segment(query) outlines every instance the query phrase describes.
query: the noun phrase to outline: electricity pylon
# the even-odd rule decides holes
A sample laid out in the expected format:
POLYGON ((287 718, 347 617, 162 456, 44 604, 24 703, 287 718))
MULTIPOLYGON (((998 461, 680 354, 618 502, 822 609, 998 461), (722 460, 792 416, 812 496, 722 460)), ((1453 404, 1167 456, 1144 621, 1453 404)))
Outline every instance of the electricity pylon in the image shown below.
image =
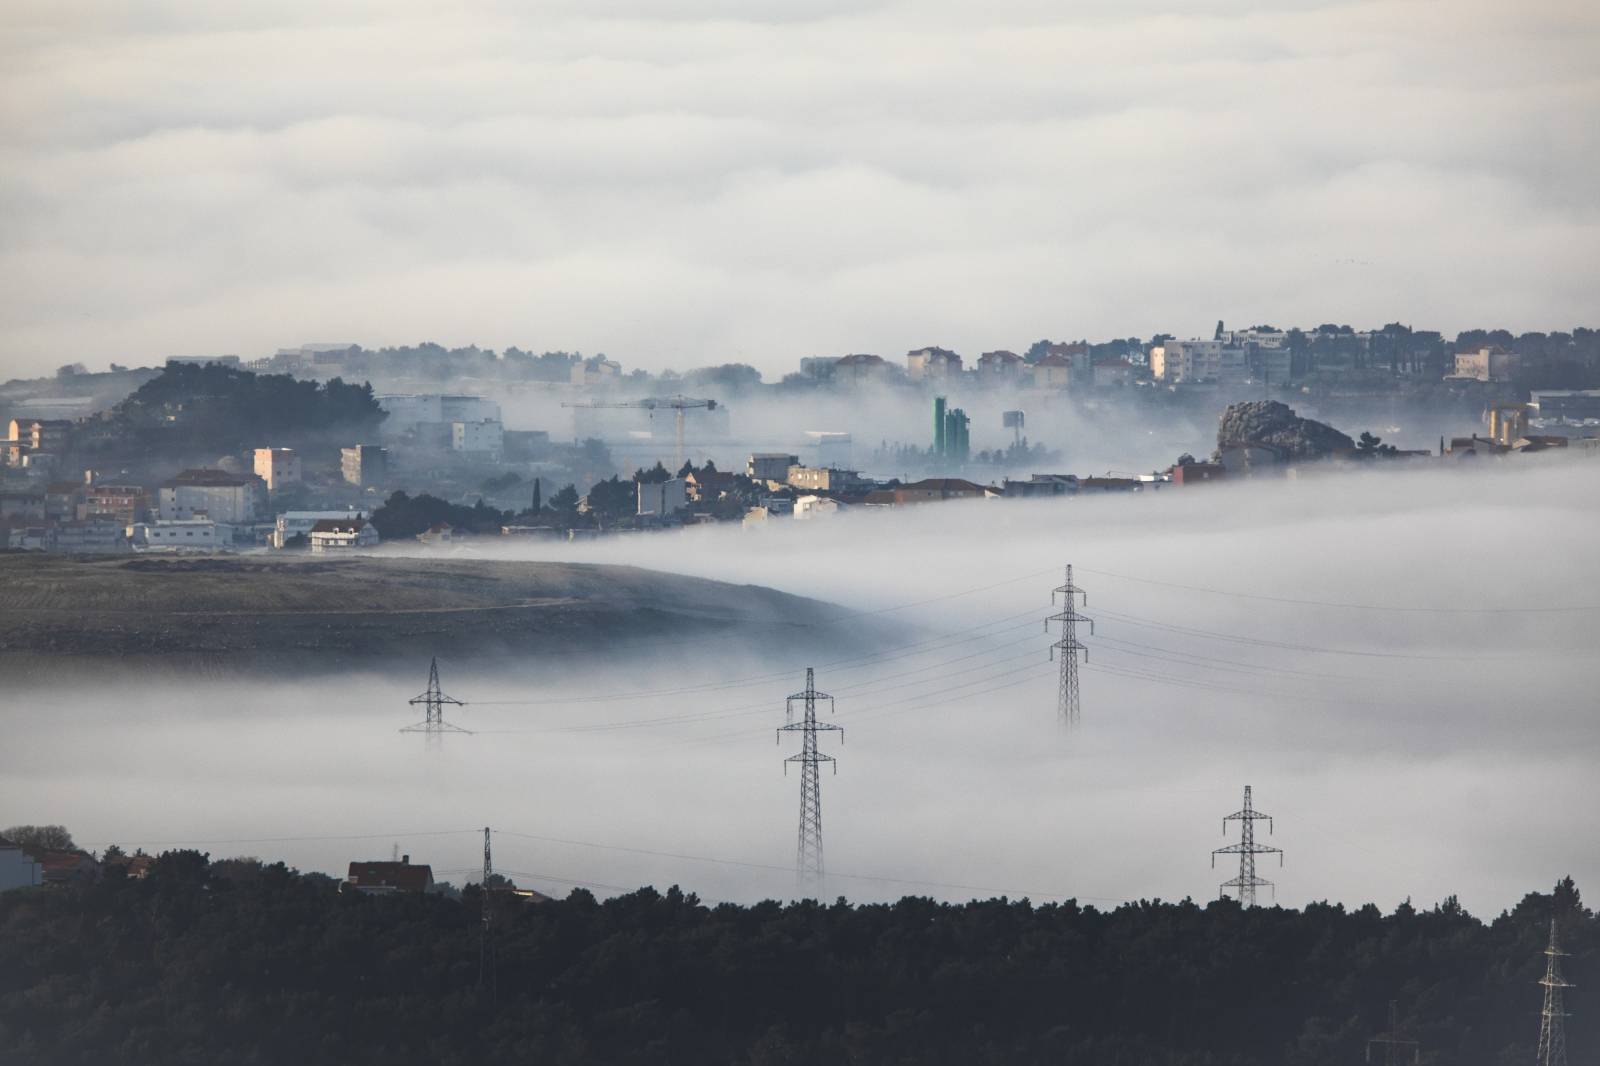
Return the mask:
POLYGON ((400 732, 422 732, 425 736, 425 748, 438 749, 442 744, 442 735, 447 732, 466 733, 470 731, 445 722, 442 716, 442 707, 446 704, 464 706, 464 702, 442 694, 436 656, 431 663, 427 691, 407 701, 411 706, 422 705, 426 708, 424 721, 404 728, 400 732))
POLYGON ((492 907, 491 902, 490 879, 493 875, 491 848, 491 829, 486 826, 484 830, 482 878, 480 882, 481 896, 480 937, 480 968, 478 982, 481 991, 487 982, 491 1004, 496 997, 497 987, 494 945, 491 936, 492 907))
POLYGON ((1368 1040, 1366 1047, 1366 1061, 1372 1064, 1375 1045, 1383 1049, 1383 1066, 1403 1066, 1408 1062, 1414 1065, 1418 1062, 1420 1054, 1420 1046, 1418 1041, 1402 1037, 1399 1030, 1397 1004, 1392 999, 1389 1005, 1389 1029, 1368 1040))
POLYGON ((814 688, 814 668, 807 667, 805 691, 786 697, 786 725, 776 730, 779 743, 784 732, 802 733, 802 751, 785 759, 785 774, 789 763, 800 763, 802 768, 800 813, 796 855, 797 886, 802 890, 814 889, 820 892, 824 876, 824 867, 819 769, 822 762, 832 763, 837 773, 836 760, 831 756, 819 753, 816 734, 820 731, 836 731, 843 735, 842 726, 817 723, 816 706, 819 700, 827 700, 833 710, 833 697, 814 688), (795 722, 795 701, 803 702, 802 719, 795 722))
POLYGON ((1279 854, 1281 867, 1284 853, 1279 848, 1255 843, 1254 821, 1265 819, 1269 822, 1269 834, 1273 828, 1272 817, 1253 809, 1251 785, 1244 787, 1243 809, 1225 817, 1222 831, 1226 835, 1228 821, 1241 822, 1241 839, 1239 843, 1213 850, 1212 865, 1214 869, 1216 856, 1220 854, 1238 854, 1240 858, 1240 871, 1237 877, 1221 884, 1224 895, 1228 888, 1237 888, 1239 901, 1246 907, 1256 906, 1256 888, 1263 886, 1275 888, 1272 882, 1256 876, 1255 855, 1275 853, 1279 854))
POLYGON ((1052 606, 1058 594, 1064 596, 1063 609, 1045 620, 1045 631, 1048 632, 1051 621, 1061 622, 1060 639, 1051 646, 1051 658, 1059 650, 1060 670, 1058 692, 1058 715, 1062 723, 1070 727, 1078 722, 1080 710, 1080 697, 1078 671, 1079 666, 1078 653, 1082 653, 1084 662, 1088 663, 1088 650, 1077 638, 1076 627, 1079 622, 1088 622, 1091 636, 1094 631, 1094 620, 1077 612, 1077 598, 1081 596, 1086 606, 1086 592, 1073 584, 1072 565, 1065 567, 1065 584, 1052 592, 1052 606))
POLYGON ((1567 1061, 1564 1024, 1564 989, 1575 986, 1564 980, 1560 972, 1559 958, 1567 953, 1559 950, 1556 919, 1551 919, 1549 946, 1544 950, 1548 960, 1546 973, 1539 983, 1545 989, 1541 1020, 1541 1027, 1536 1062, 1537 1066, 1566 1066, 1567 1061))

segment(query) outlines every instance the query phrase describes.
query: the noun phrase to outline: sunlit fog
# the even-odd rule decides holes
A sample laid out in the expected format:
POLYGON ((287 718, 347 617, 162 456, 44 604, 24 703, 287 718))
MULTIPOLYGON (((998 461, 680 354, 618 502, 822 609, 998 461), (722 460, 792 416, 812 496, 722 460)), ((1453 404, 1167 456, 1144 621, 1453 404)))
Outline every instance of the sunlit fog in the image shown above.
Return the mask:
POLYGON ((80 842, 282 857, 296 866, 339 874, 348 860, 407 853, 458 885, 474 877, 483 825, 495 828, 497 868, 553 895, 581 883, 603 894, 648 883, 735 902, 793 895, 797 774, 783 769, 798 740, 775 735, 809 665, 835 705, 822 782, 829 894, 858 900, 998 894, 1093 901, 1214 896, 1231 871, 1208 858, 1248 783, 1285 858, 1261 866, 1280 903, 1434 901, 1454 892, 1474 912, 1493 912, 1567 872, 1588 884, 1600 877, 1600 806, 1592 802, 1600 667, 1593 626, 1600 566, 1591 548, 1600 465, 1537 459, 1518 469, 1353 474, 1062 501, 977 501, 744 528, 707 528, 578 544, 457 549, 474 556, 629 564, 770 587, 835 603, 840 624, 868 616, 883 624, 873 638, 822 661, 796 654, 780 627, 755 627, 733 640, 617 636, 575 653, 440 662, 448 722, 467 730, 432 752, 412 733, 428 663, 310 678, 151 680, 132 672, 110 684, 77 684, 70 673, 13 695, 28 715, 0 752, 0 800, 13 818, 68 822, 80 842), (1094 620, 1077 729, 1061 729, 1045 618, 1069 562, 1094 620))

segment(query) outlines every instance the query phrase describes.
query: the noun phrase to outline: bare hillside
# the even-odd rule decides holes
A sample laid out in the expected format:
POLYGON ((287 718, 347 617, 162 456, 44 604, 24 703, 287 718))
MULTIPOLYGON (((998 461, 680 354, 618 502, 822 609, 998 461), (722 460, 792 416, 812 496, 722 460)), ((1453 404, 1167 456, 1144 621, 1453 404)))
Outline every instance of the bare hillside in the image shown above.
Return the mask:
POLYGON ((78 558, 32 554, 0 556, 0 663, 13 678, 55 674, 77 660, 216 672, 337 669, 436 654, 458 658, 558 655, 563 651, 609 647, 619 656, 670 652, 671 646, 717 638, 725 649, 788 646, 836 647, 882 628, 855 618, 844 608, 758 586, 740 586, 629 567, 574 564, 399 558, 300 560, 241 558, 78 558))

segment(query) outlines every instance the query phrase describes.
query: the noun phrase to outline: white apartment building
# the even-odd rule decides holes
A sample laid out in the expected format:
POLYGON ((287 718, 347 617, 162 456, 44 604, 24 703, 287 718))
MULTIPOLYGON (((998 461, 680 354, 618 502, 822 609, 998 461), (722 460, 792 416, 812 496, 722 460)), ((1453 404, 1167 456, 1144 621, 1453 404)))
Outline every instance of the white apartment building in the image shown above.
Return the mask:
POLYGON ((213 469, 192 469, 181 473, 159 488, 158 517, 164 521, 179 521, 201 517, 228 524, 251 524, 265 509, 266 482, 253 475, 236 475, 213 469))
POLYGON ((255 448, 253 466, 255 475, 264 481, 268 490, 273 491, 287 485, 299 483, 302 479, 301 460, 291 448, 255 448))
POLYGON ((1163 345, 1152 348, 1150 357, 1152 376, 1157 380, 1170 384, 1216 381, 1222 374, 1224 342, 1217 340, 1196 340, 1182 341, 1170 340, 1163 345))
POLYGON ((503 452, 504 440, 503 424, 498 420, 478 421, 452 421, 452 449, 458 452, 469 453, 479 453, 497 457, 503 452))
POLYGON ((232 546, 232 530, 230 526, 207 519, 186 519, 181 520, 135 523, 127 531, 135 549, 174 551, 214 551, 232 546))
POLYGON ((501 421, 500 404, 482 397, 467 395, 423 394, 390 394, 378 397, 379 404, 388 414, 381 427, 385 434, 400 434, 424 424, 445 424, 460 421, 501 421))

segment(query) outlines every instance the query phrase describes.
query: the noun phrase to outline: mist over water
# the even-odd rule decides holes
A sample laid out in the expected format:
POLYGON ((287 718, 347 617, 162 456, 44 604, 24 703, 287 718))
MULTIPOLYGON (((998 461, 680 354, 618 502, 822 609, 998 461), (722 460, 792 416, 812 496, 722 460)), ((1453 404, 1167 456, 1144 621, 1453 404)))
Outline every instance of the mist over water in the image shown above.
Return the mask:
POLYGON ((880 645, 812 664, 772 643, 628 639, 556 661, 441 662, 445 692, 469 703, 445 716, 476 734, 446 737, 440 752, 397 730, 423 716, 405 701, 424 689, 427 670, 272 683, 221 680, 108 687, 62 682, 16 694, 0 759, 0 805, 10 822, 63 822, 86 845, 197 846, 217 857, 248 853, 342 876, 349 859, 386 857, 394 845, 458 885, 476 875, 483 825, 495 827, 495 865, 524 885, 563 895, 573 881, 604 891, 677 883, 715 900, 790 896, 799 781, 781 765, 799 741, 773 736, 811 664, 846 733, 821 742, 840 762, 822 781, 829 894, 871 901, 914 892, 952 900, 995 893, 1110 903, 1128 898, 1210 898, 1235 870, 1208 858, 1248 782, 1286 863, 1262 863, 1280 902, 1430 903, 1454 892, 1471 911, 1490 914, 1569 872, 1584 886, 1600 881, 1600 804, 1597 800, 1600 562, 1593 550, 1600 463, 1528 456, 1481 469, 1384 471, 1059 501, 972 502, 610 539, 582 545, 473 543, 484 557, 625 563, 819 597, 906 627, 880 645), (1096 619, 1077 730, 1059 726, 1043 619, 1068 561, 1096 619))

